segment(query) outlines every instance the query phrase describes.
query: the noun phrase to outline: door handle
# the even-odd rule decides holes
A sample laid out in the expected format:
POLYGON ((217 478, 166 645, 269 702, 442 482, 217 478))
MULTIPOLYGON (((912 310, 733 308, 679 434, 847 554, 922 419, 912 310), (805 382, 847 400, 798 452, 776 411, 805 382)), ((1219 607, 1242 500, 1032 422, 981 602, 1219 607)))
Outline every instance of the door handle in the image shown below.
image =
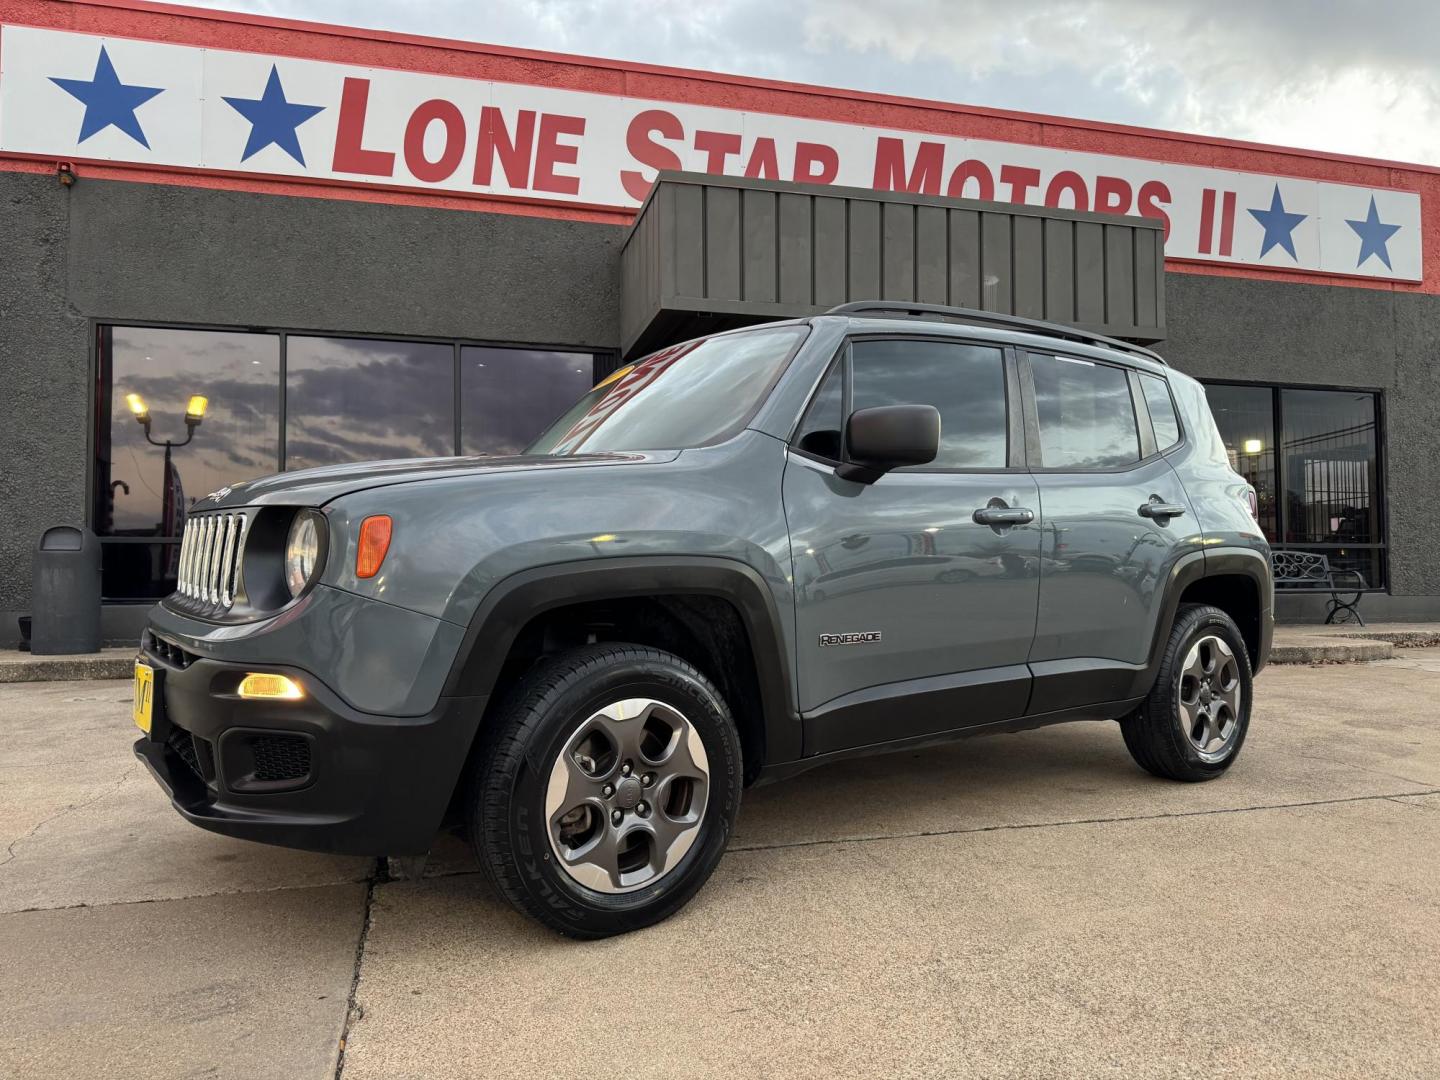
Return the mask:
POLYGON ((973 521, 978 524, 1004 527, 1031 523, 1034 519, 1034 511, 1024 508, 1011 508, 1003 505, 989 506, 975 510, 972 516, 973 521))
POLYGON ((1163 523, 1165 520, 1185 514, 1187 508, 1183 505, 1163 502, 1158 496, 1152 496, 1150 501, 1141 505, 1138 509, 1139 516, 1157 520, 1163 523))

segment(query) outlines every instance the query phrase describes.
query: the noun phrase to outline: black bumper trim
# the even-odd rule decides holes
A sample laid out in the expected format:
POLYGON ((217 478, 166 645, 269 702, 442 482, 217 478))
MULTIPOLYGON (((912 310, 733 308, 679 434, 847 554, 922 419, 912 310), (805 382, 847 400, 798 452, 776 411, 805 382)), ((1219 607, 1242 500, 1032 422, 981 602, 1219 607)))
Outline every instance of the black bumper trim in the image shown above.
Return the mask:
POLYGON ((205 783, 163 739, 140 738, 133 748, 184 819, 220 834, 277 845, 331 853, 372 856, 420 854, 428 850, 458 782, 487 699, 483 697, 443 697, 432 711, 420 717, 382 717, 353 710, 308 672, 279 665, 265 665, 261 669, 290 675, 306 687, 307 697, 301 702, 246 701, 232 693, 239 676, 257 665, 235 664, 201 658, 181 669, 147 650, 139 658, 164 672, 162 710, 167 726, 190 732, 217 747, 214 783, 205 783), (302 789, 259 792, 226 783, 227 744, 225 733, 240 730, 299 734, 312 741, 313 777, 302 789))

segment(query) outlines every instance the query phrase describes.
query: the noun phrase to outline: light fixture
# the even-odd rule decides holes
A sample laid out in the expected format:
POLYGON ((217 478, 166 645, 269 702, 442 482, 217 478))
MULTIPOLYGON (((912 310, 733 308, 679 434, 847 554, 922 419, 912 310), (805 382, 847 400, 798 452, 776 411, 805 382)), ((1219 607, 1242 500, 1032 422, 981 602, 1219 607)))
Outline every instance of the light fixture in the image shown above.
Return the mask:
POLYGON ((305 693, 300 684, 284 675, 272 673, 252 673, 246 674, 239 684, 238 693, 240 697, 250 699, 289 700, 298 700, 305 698, 305 693))
POLYGON ((148 406, 142 396, 137 393, 127 393, 125 401, 138 422, 144 424, 149 421, 149 415, 148 406))
POLYGON ((1243 444, 1243 451, 1247 454, 1260 454, 1263 450, 1263 443, 1261 439, 1246 439, 1243 444))
POLYGON ((358 578, 365 579, 376 577, 388 551, 393 531, 393 522, 389 515, 373 515, 364 519, 360 527, 357 550, 356 574, 358 578))
POLYGON ((208 398, 202 395, 191 395, 187 404, 185 419, 187 423, 193 426, 199 424, 205 416, 208 406, 208 398))

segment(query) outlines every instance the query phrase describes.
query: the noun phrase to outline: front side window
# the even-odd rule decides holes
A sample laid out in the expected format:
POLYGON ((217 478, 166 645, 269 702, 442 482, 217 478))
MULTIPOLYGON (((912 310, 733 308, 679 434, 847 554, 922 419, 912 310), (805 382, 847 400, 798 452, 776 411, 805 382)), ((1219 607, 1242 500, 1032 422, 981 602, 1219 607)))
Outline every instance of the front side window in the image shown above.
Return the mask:
POLYGON ((845 364, 840 361, 832 367, 811 402, 796 434, 795 445, 801 451, 838 464, 843 459, 843 440, 842 431, 844 423, 843 404, 845 364))
POLYGON ((852 351, 852 410, 902 404, 932 405, 941 413, 940 448, 934 461, 921 469, 1000 469, 1007 465, 1007 419, 1003 351, 997 348, 960 343, 901 339, 856 341, 852 351))
POLYGON ((809 330, 803 326, 789 326, 723 335, 691 341, 651 354, 615 378, 596 387, 536 440, 525 453, 552 455, 690 448, 719 441, 735 433, 753 413, 809 330))
POLYGON ((1067 357, 1031 354, 1043 468, 1075 470, 1120 468, 1140 460, 1138 430, 1125 369, 1067 357))

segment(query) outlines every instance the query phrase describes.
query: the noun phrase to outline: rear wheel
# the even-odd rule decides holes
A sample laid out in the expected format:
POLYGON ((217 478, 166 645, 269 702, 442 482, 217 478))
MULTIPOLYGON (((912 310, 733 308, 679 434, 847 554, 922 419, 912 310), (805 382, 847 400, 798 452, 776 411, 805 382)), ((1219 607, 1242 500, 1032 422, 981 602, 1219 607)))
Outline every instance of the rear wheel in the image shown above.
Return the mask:
POLYGON ((738 807, 742 777, 739 739, 723 697, 698 670, 674 655, 639 645, 597 645, 574 650, 543 661, 514 691, 492 723, 471 781, 470 831, 484 872, 513 906, 568 936, 596 938, 647 926, 677 911, 704 884, 725 849, 738 807))
POLYGON ((1233 620, 1223 610, 1207 605, 1185 605, 1180 608, 1168 640, 1156 682, 1143 705, 1120 722, 1127 747, 1139 765, 1156 776, 1185 781, 1203 781, 1219 776, 1234 762, 1244 742, 1249 723, 1252 697, 1252 672, 1243 639, 1233 620))

